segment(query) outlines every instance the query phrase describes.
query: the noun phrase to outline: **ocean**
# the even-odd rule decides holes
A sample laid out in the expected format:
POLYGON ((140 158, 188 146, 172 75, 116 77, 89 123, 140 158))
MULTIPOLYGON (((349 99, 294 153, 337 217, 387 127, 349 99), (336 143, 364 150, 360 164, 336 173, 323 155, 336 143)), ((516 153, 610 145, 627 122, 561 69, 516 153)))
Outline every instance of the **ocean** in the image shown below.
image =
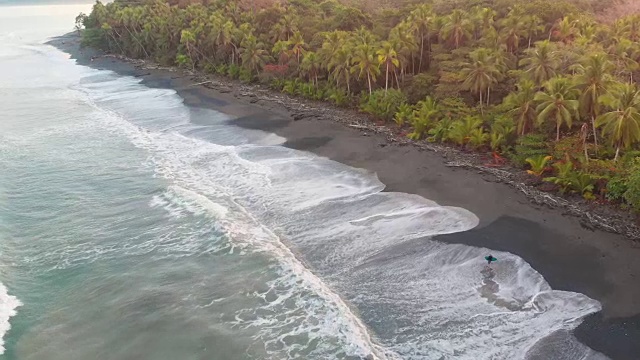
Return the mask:
POLYGON ((434 235, 466 231, 478 225, 477 217, 465 209, 441 206, 417 195, 386 191, 375 174, 281 145, 287 140, 275 134, 233 126, 231 117, 213 110, 187 107, 174 90, 147 88, 138 79, 78 65, 68 55, 45 43, 51 37, 71 32, 76 14, 90 11, 90 5, 0 6, 0 326, 2 359, 167 359, 605 359, 574 339, 570 332, 584 316, 600 310, 600 303, 582 294, 552 290, 543 277, 520 258, 512 254, 463 245, 446 244, 431 240, 434 235), (485 269, 483 257, 490 252, 500 260, 493 270, 485 269))

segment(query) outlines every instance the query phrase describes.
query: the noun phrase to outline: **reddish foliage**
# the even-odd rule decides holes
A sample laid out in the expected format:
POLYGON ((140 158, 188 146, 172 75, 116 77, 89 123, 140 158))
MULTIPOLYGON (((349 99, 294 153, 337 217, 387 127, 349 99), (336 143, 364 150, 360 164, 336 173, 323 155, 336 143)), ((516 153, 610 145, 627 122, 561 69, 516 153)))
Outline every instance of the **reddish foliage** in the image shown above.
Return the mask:
POLYGON ((268 64, 263 67, 263 72, 267 73, 272 75, 283 76, 288 73, 289 67, 289 66, 285 64, 286 65, 272 64, 268 64))

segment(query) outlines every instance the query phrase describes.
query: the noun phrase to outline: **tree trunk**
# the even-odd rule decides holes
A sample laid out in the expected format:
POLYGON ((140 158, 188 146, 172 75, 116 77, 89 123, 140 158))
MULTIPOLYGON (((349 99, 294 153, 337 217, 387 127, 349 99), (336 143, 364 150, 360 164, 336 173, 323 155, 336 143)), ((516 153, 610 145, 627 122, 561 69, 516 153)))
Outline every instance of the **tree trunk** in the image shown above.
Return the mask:
POLYGON ((487 108, 490 104, 490 87, 488 87, 487 92, 487 100, 486 98, 487 108))
POLYGON ((617 162, 618 158, 619 158, 620 146, 617 146, 615 156, 614 158, 614 162, 617 162))
POLYGON ((479 93, 480 97, 480 106, 481 114, 483 114, 483 92, 482 89, 479 93))
POLYGON ((400 85, 398 77, 397 71, 398 70, 394 69, 394 74, 396 82, 397 88, 400 89, 400 85))
POLYGON ((595 117, 596 116, 592 115, 591 122, 592 122, 592 126, 594 138, 595 151, 596 157, 598 154, 598 145, 596 127, 595 117))
POLYGON ((372 93, 372 89, 370 73, 368 71, 367 74, 367 76, 369 91, 370 96, 372 93))
POLYGON ((387 61, 386 67, 386 71, 385 88, 385 94, 387 93, 388 87, 389 70, 389 64, 387 61))
POLYGON ((557 143, 560 139, 560 129, 561 123, 557 121, 557 127, 556 125, 557 134, 556 141, 557 143))
POLYGON ((424 36, 421 32, 421 46, 420 57, 419 68, 419 72, 423 71, 422 70, 423 55, 424 49, 424 36))

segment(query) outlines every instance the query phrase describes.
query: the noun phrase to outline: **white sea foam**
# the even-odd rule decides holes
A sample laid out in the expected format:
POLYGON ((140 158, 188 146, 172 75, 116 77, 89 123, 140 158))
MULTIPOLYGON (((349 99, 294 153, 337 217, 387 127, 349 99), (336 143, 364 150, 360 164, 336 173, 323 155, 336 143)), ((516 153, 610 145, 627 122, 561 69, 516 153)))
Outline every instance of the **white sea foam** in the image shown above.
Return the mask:
MULTIPOLYGON (((236 314, 235 326, 259 328, 267 350, 275 357, 283 351, 290 356, 304 352, 300 344, 289 344, 288 338, 304 335, 321 355, 333 340, 350 355, 416 359, 465 359, 522 358, 540 340, 551 334, 575 327, 585 315, 600 310, 599 303, 581 294, 552 290, 540 274, 520 258, 512 254, 492 251, 501 261, 494 271, 482 271, 482 258, 489 250, 462 245, 445 244, 428 240, 430 236, 467 230, 477 225, 479 219, 464 209, 442 206, 416 195, 382 192, 384 186, 375 175, 306 153, 275 146, 251 145, 241 139, 235 144, 219 145, 197 136, 187 136, 189 115, 173 101, 167 110, 178 117, 172 120, 184 126, 177 129, 167 128, 168 118, 145 114, 140 124, 133 113, 111 97, 100 97, 100 85, 85 90, 96 109, 96 125, 126 135, 136 146, 147 151, 157 173, 172 184, 164 194, 155 196, 150 205, 164 207, 171 216, 182 216, 185 212, 210 215, 240 250, 267 254, 277 260, 276 270, 280 276, 269 284, 269 290, 255 295, 267 299, 265 307, 236 314), (376 335, 374 340, 360 318, 364 319, 376 335), (359 317, 343 298, 356 307, 359 317), (316 344, 313 339, 324 340, 316 344)), ((145 88, 133 86, 131 79, 117 79, 105 88, 130 87, 130 97, 146 101, 145 88)))
POLYGON ((0 355, 5 352, 4 343, 4 336, 9 330, 11 326, 9 322, 9 319, 17 314, 17 308, 23 304, 14 296, 8 294, 8 290, 4 285, 0 283, 0 355))

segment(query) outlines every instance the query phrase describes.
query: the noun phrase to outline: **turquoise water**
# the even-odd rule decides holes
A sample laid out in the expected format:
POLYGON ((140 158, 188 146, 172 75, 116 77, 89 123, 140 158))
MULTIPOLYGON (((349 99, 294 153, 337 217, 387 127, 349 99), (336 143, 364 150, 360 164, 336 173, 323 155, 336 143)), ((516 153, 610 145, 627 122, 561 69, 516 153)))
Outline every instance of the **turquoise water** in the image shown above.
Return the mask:
MULTIPOLYGON (((582 317, 599 309, 601 305, 581 294, 554 291, 534 269, 515 255, 491 251, 501 262, 492 273, 480 272, 487 249, 433 242, 428 236, 467 230, 477 225, 477 217, 462 208, 443 207, 415 195, 382 192, 384 186, 374 174, 280 146, 286 140, 270 133, 240 129, 228 124, 229 116, 215 111, 187 107, 173 90, 147 88, 137 79, 80 66, 59 50, 43 44, 48 37, 68 32, 77 12, 89 10, 87 5, 0 7, 0 282, 0 332, 5 340, 3 359, 359 359, 528 359, 541 340, 576 327, 582 317)), ((545 358, 601 358, 567 336, 567 346, 545 358)))

